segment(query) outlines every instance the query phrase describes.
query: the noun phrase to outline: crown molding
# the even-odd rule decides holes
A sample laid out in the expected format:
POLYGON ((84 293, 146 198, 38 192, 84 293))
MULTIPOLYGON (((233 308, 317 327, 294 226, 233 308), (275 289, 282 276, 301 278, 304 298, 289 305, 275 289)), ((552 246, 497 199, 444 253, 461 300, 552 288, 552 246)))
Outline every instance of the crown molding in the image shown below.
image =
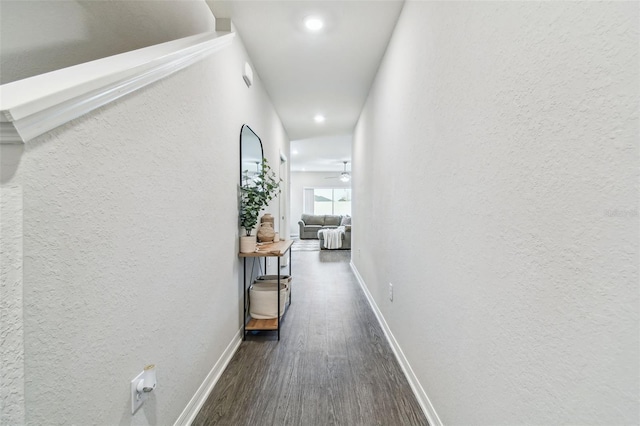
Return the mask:
POLYGON ((208 32, 104 58, 13 82, 0 86, 0 144, 24 143, 57 127, 159 80, 203 59, 230 44, 235 36, 234 32, 208 32))

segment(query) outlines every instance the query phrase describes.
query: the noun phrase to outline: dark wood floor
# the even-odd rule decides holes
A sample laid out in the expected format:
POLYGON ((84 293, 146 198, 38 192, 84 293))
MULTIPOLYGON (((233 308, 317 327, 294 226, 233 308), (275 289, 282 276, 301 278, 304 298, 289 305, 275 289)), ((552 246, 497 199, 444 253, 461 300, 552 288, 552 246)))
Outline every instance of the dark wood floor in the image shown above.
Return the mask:
POLYGON ((272 331, 249 337, 243 342, 193 423, 200 425, 428 425, 427 421, 420 408, 367 301, 349 267, 350 251, 322 251, 318 252, 294 252, 292 266, 292 304, 284 319, 279 343, 272 331))

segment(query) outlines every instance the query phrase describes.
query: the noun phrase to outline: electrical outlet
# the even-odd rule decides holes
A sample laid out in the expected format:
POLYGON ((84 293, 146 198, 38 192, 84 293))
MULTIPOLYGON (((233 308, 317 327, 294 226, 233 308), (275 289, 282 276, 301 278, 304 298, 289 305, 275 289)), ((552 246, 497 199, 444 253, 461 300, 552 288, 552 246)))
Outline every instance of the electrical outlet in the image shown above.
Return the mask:
POLYGON ((389 299, 392 303, 393 301, 393 284, 391 283, 389 283, 389 299))
POLYGON ((146 394, 137 392, 137 385, 142 379, 143 381, 144 371, 137 375, 131 382, 131 401, 132 415, 136 412, 146 399, 146 394))
POLYGON ((144 370, 131 381, 131 393, 132 415, 136 412, 148 397, 149 393, 156 389, 157 384, 155 364, 149 364, 144 367, 144 370))

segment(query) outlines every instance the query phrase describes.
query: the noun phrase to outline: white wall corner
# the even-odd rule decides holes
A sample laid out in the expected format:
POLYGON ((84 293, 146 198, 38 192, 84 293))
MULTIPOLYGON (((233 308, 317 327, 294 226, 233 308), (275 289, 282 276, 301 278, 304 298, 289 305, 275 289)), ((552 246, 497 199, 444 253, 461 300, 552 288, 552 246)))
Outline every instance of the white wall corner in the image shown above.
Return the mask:
POLYGON ((185 408, 174 424, 174 426, 187 426, 192 423, 202 407, 224 371, 241 344, 242 340, 242 328, 237 331, 232 339, 223 352, 221 356, 212 368, 201 385, 198 389, 185 408))
POLYGON ((233 31, 232 28, 232 22, 230 18, 220 18, 216 17, 215 19, 216 23, 216 31, 226 31, 230 32, 233 31))
POLYGON ((393 335, 382 313, 378 307, 373 297, 369 291, 363 279, 354 263, 350 261, 350 266, 368 301, 402 369, 419 404, 428 420, 430 426, 441 426, 443 425, 426 393, 412 369, 400 346, 393 335))
POLYGON ((26 142, 55 128, 170 75, 203 59, 230 44, 236 33, 220 32, 208 32, 104 58, 13 82, 0 86, 0 144, 12 144, 26 142))

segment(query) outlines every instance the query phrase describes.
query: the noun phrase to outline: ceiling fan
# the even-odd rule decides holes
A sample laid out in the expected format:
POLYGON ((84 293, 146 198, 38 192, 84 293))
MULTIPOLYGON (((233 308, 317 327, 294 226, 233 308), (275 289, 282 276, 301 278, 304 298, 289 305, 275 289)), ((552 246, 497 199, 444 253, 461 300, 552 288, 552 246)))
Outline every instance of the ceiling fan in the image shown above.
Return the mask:
POLYGON ((348 182, 351 180, 351 176, 349 172, 347 170, 347 165, 348 161, 343 161, 344 167, 343 172, 338 176, 332 177, 328 177, 325 179, 333 179, 338 178, 343 182, 348 182))

